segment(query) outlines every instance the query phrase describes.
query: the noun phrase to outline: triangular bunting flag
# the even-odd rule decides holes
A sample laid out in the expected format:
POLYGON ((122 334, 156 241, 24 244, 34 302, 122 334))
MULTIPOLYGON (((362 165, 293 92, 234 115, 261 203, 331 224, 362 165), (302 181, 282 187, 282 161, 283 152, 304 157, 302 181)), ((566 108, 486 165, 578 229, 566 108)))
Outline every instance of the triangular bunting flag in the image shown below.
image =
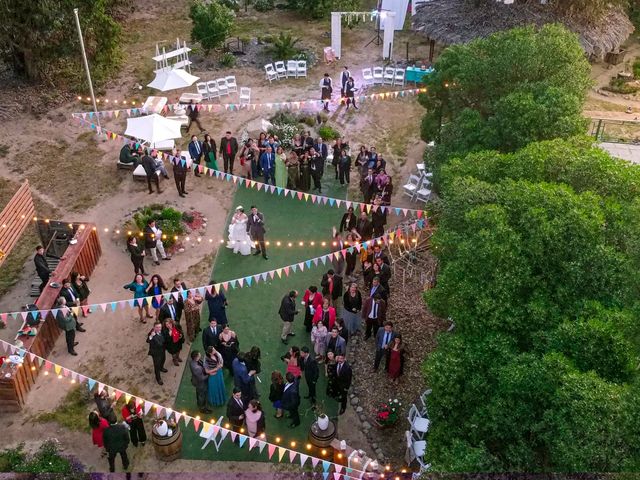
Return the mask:
POLYGON ((281 462, 283 457, 287 450, 286 448, 282 447, 278 447, 279 452, 279 462, 281 462))
POLYGON ((271 459, 276 449, 276 445, 272 444, 268 444, 268 455, 269 459, 271 459))

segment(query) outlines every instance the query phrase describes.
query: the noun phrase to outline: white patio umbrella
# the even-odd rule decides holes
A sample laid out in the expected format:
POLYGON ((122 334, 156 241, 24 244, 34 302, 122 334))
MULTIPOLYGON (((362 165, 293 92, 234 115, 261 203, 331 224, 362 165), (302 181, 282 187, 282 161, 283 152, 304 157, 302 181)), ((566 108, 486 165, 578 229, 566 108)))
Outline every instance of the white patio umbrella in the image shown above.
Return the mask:
POLYGON ((195 83, 200 78, 195 76, 194 76, 182 69, 164 69, 157 72, 154 80, 146 86, 163 91, 167 91, 187 87, 195 83))
POLYGON ((153 114, 145 116, 127 119, 127 127, 125 135, 146 141, 152 144, 181 137, 181 123, 177 121, 168 119, 158 114, 153 114))

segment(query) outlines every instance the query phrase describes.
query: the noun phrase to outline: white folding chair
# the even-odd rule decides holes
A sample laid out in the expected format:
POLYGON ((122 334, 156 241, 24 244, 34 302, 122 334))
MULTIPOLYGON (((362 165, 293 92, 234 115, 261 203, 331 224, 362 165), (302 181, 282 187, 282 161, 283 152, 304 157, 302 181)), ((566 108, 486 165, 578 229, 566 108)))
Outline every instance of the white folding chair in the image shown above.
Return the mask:
POLYGON ((405 431, 406 448, 405 459, 408 466, 415 460, 422 466, 424 465, 423 457, 425 453, 426 449, 426 440, 419 440, 414 438, 410 431, 405 431))
MULTIPOLYGON (((217 438, 220 432, 215 432, 213 426, 208 429, 203 428, 200 433, 201 437, 207 439, 201 449, 205 449, 210 442, 213 441, 215 447, 217 452, 218 451, 224 439, 221 435, 219 442, 217 438)), ((220 416, 216 422, 214 426, 220 427, 222 424, 223 416, 220 416)))
POLYGON ((427 400, 428 396, 432 393, 432 389, 427 389, 421 394, 420 399, 422 406, 421 415, 425 417, 427 417, 427 400))
POLYGON ((203 99, 208 99, 209 97, 209 93, 207 89, 207 85, 206 82, 198 82, 197 84, 196 82, 197 93, 201 95, 203 99))
POLYGON ((384 82, 382 82, 386 85, 393 85, 394 80, 395 76, 395 69, 390 67, 387 67, 384 71, 384 82))
POLYGON ((278 78, 277 72, 275 70, 273 64, 269 64, 264 66, 266 74, 266 78, 269 80, 270 84, 272 80, 277 80, 278 78))
POLYGON ((227 76, 225 78, 229 93, 238 91, 237 88, 236 77, 234 76, 227 76))
POLYGON ((306 60, 299 60, 301 61, 297 61, 297 77, 307 77, 307 64, 306 60))
POLYGON ((417 408, 414 403, 410 409, 407 419, 408 419, 410 426, 410 430, 414 436, 415 436, 419 439, 423 438, 425 433, 428 431, 430 423, 428 419, 420 416, 419 412, 417 408))
POLYGON ((407 184, 403 185, 404 194, 408 196, 412 199, 415 195, 419 187, 420 178, 416 175, 410 175, 409 180, 407 184))
POLYGON ((405 69, 397 68, 395 69, 394 84, 394 85, 399 86, 404 86, 405 84, 405 69))
POLYGON ((374 67, 373 70, 373 81, 374 85, 377 84, 383 84, 384 78, 383 80, 384 71, 383 67, 374 67))
POLYGON ((426 202, 431 198, 430 182, 427 177, 423 177, 420 186, 416 192, 415 196, 414 201, 419 201, 426 202))
POLYGON ((292 77, 297 78, 298 61, 294 60, 289 60, 286 67, 287 71, 287 77, 292 77))
POLYGON ((207 82, 206 87, 207 87, 208 95, 208 99, 217 98, 221 95, 217 87, 217 82, 214 80, 207 82))
POLYGON ((227 83, 225 78, 220 78, 216 80, 216 82, 219 93, 220 96, 229 94, 227 83))
POLYGON ((245 87, 241 87, 240 90, 240 94, 239 99, 240 105, 246 105, 250 104, 251 92, 251 88, 245 87))
POLYGON ((362 70, 363 80, 364 86, 369 86, 374 84, 374 79, 373 77, 371 68, 365 68, 363 69, 362 70))
POLYGON ((276 74, 277 72, 278 79, 285 78, 287 77, 287 72, 284 61, 278 61, 274 63, 276 74))

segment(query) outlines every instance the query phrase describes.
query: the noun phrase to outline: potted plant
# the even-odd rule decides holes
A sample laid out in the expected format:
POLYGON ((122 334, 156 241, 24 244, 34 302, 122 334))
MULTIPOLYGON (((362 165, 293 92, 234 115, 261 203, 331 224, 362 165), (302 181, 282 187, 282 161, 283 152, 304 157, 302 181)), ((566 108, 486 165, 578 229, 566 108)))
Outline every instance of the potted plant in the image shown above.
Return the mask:
POLYGON ((328 415, 324 412, 324 405, 322 402, 318 402, 315 406, 315 412, 317 416, 316 421, 316 425, 317 423, 319 429, 325 431, 329 426, 329 419, 328 415))
POLYGON ((386 402, 380 404, 376 411, 374 418, 374 422, 377 427, 382 429, 391 427, 398 421, 400 409, 402 405, 398 399, 390 399, 386 402))

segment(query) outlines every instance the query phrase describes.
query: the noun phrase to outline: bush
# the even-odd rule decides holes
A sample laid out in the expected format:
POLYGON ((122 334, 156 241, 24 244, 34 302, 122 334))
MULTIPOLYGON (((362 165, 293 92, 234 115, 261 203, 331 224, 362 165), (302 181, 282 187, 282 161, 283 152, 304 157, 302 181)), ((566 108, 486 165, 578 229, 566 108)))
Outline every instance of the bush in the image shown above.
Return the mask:
POLYGON ((632 70, 633 69, 634 78, 639 79, 640 79, 640 57, 637 57, 633 64, 632 70))
POLYGON ((220 47, 224 42, 234 24, 235 14, 232 10, 215 0, 210 0, 207 4, 202 0, 195 0, 190 9, 189 16, 193 23, 191 38, 193 42, 199 42, 207 54, 212 49, 220 47))
POLYGON ((313 127, 316 125, 317 121, 316 116, 312 115, 301 115, 299 119, 300 123, 303 123, 309 127, 313 127))
MULTIPOLYGON (((615 77, 617 78, 612 78, 608 86, 603 87, 603 90, 611 91, 612 92, 622 94, 631 94, 636 92, 640 89, 637 85, 629 83, 624 79, 615 77)), ((634 68, 635 70, 635 63, 634 68)))
POLYGON ((294 38, 291 34, 280 32, 268 50, 275 58, 284 60, 293 58, 296 55, 300 53, 300 49, 296 46, 299 42, 299 38, 294 38))
POLYGON ((287 0, 287 8, 297 11, 306 16, 317 19, 328 16, 331 11, 360 11, 360 0, 287 0))
POLYGON ((254 5, 255 10, 260 12, 264 12, 272 10, 275 8, 274 1, 275 0, 255 0, 254 5))
POLYGON ((5 472, 28 473, 36 474, 47 473, 65 474, 64 479, 83 478, 84 466, 74 458, 65 456, 60 453, 57 441, 51 440, 47 440, 39 447, 38 451, 33 454, 28 454, 24 452, 24 444, 20 444, 18 447, 0 452, 0 471, 5 472))
POLYGON ((279 111, 268 120, 273 124, 286 125, 298 125, 299 119, 293 114, 289 112, 285 111, 279 111))
POLYGON ((296 122, 295 124, 274 124, 272 128, 269 129, 268 133, 271 135, 277 136, 281 146, 284 148, 289 148, 292 144, 292 140, 295 134, 299 133, 299 129, 296 122))
POLYGON ((325 140, 332 140, 336 139, 342 135, 332 127, 327 125, 324 125, 320 127, 318 131, 318 135, 325 140))
POLYGON ((238 0, 218 0, 221 4, 222 5, 234 11, 238 11, 240 8, 240 4, 238 0))
POLYGON ((154 219, 158 226, 167 237, 164 242, 165 246, 170 246, 175 243, 174 236, 178 236, 184 234, 185 230, 183 223, 183 214, 175 209, 158 204, 153 204, 142 209, 133 215, 133 219, 135 226, 139 231, 143 231, 149 220, 154 219))
POLYGON ((232 53, 228 52, 227 52, 222 55, 222 56, 220 60, 220 65, 223 67, 227 68, 231 68, 235 66, 236 62, 236 58, 232 53))

